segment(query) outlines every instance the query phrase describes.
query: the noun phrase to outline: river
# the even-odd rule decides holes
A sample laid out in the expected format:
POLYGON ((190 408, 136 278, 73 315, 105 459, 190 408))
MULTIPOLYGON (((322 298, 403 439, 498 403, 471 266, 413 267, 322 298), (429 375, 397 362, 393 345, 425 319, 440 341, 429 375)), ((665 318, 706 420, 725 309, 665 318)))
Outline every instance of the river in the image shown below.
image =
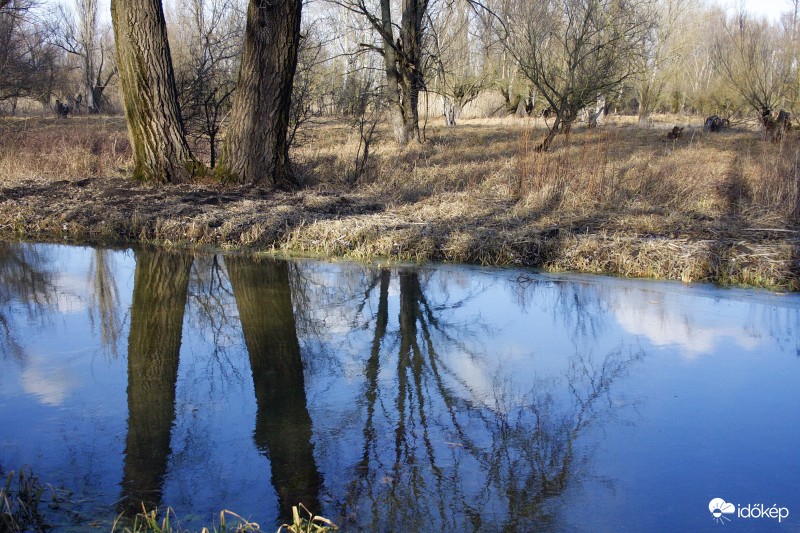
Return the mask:
POLYGON ((23 467, 57 490, 64 508, 42 512, 58 529, 107 528, 121 512, 130 517, 142 506, 172 509, 184 528, 200 529, 227 508, 273 532, 299 502, 349 531, 710 531, 722 524, 757 530, 800 531, 800 296, 711 286, 447 265, 379 267, 339 262, 256 260, 244 256, 0 243, 0 470, 4 476, 23 467))

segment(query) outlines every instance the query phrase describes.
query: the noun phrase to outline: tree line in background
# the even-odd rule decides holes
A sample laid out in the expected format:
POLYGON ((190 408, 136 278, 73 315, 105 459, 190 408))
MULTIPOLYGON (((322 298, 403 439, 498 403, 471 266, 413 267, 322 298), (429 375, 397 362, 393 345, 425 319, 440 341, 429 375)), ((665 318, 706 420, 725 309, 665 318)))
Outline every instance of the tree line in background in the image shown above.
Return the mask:
POLYGON ((97 0, 67 0, 57 7, 34 0, 0 0, 0 100, 11 114, 22 99, 37 101, 61 114, 111 112, 124 108, 134 151, 135 175, 145 181, 180 182, 212 169, 220 179, 243 183, 295 184, 287 152, 302 124, 320 115, 346 117, 359 130, 365 158, 374 127, 384 120, 397 144, 419 142, 424 135, 421 117, 437 115, 454 127, 469 104, 485 115, 550 115, 549 132, 538 148, 547 151, 558 132, 568 135, 575 121, 584 120, 591 126, 612 110, 637 114, 643 124, 656 112, 715 114, 725 119, 758 118, 768 129, 779 109, 800 112, 799 0, 773 22, 689 0, 325 0, 304 6, 300 0, 178 0, 165 6, 160 0, 111 0, 111 25, 98 11, 97 0))

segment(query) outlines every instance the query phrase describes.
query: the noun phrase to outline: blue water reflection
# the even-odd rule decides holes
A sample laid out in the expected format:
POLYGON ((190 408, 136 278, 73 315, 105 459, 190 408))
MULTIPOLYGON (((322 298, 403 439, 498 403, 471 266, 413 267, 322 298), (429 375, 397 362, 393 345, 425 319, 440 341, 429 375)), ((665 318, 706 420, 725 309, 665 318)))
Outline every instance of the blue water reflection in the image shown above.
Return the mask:
POLYGON ((62 526, 107 520, 146 505, 171 506, 189 529, 209 524, 220 509, 231 509, 273 530, 299 501, 352 531, 528 531, 711 530, 718 527, 708 506, 713 497, 737 504, 783 505, 792 512, 786 520, 732 516, 730 526, 763 530, 800 530, 800 455, 795 451, 800 438, 800 298, 795 295, 584 276, 553 276, 520 271, 462 267, 382 268, 312 261, 284 262, 240 257, 0 243, 0 468, 6 473, 27 464, 44 481, 71 491, 69 513, 51 515, 62 526))

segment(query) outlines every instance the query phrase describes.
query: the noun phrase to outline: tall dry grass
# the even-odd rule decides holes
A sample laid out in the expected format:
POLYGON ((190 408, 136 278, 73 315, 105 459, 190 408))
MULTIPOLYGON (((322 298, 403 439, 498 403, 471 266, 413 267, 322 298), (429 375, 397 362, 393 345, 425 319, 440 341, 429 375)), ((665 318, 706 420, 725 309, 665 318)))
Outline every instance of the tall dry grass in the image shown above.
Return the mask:
POLYGON ((526 131, 521 137, 518 159, 520 200, 528 208, 576 215, 593 213, 625 214, 642 216, 648 214, 674 219, 677 215, 698 220, 738 217, 743 223, 786 224, 796 221, 800 170, 800 145, 795 135, 779 144, 763 142, 756 131, 743 130, 714 133, 691 130, 678 140, 666 140, 665 131, 618 127, 583 131, 550 153, 535 153, 526 131))
POLYGON ((78 116, 65 119, 46 117, 7 117, 0 120, 0 184, 6 185, 28 180, 43 182, 62 180, 77 180, 89 177, 125 176, 131 164, 131 150, 127 135, 124 117, 78 116))
MULTIPOLYGON (((666 140, 666 132, 676 117, 659 127, 639 128, 625 116, 600 129, 575 129, 568 140, 560 135, 548 154, 534 151, 547 127, 543 119, 473 119, 451 129, 434 123, 426 128, 426 143, 399 147, 392 142, 386 129, 379 129, 365 171, 356 183, 351 183, 359 141, 357 132, 342 122, 333 120, 315 124, 303 137, 306 141, 291 150, 295 166, 304 184, 314 190, 355 191, 376 197, 390 205, 414 204, 459 195, 479 201, 486 198, 514 201, 517 215, 537 216, 547 223, 587 220, 602 214, 697 219, 736 217, 749 223, 786 224, 796 220, 800 183, 800 134, 792 132, 781 144, 766 143, 757 130, 744 128, 717 133, 704 133, 690 122, 680 140, 666 140)), ((51 181, 127 175, 132 155, 123 118, 82 116, 59 120, 54 118, 8 118, 0 120, 0 183, 6 185, 26 180, 51 181)))
MULTIPOLYGON (((688 126, 680 139, 670 141, 665 137, 671 122, 646 129, 624 122, 596 129, 574 130, 569 139, 560 136, 548 154, 534 151, 545 132, 544 120, 505 119, 468 120, 455 128, 432 126, 427 129, 427 143, 399 148, 391 143, 386 131, 379 133, 379 141, 370 158, 368 177, 355 185, 357 189, 384 196, 394 203, 417 202, 444 194, 467 193, 478 199, 488 197, 516 200, 518 213, 535 213, 551 222, 582 219, 600 214, 684 218, 698 220, 735 216, 746 222, 780 224, 793 223, 798 200, 798 179, 800 175, 800 134, 792 134, 780 144, 765 143, 757 130, 744 128, 717 133, 703 133, 701 126, 688 126)), ((312 142, 293 151, 295 159, 303 169, 307 185, 334 190, 342 185, 356 148, 354 135, 337 123, 319 127, 312 142)))

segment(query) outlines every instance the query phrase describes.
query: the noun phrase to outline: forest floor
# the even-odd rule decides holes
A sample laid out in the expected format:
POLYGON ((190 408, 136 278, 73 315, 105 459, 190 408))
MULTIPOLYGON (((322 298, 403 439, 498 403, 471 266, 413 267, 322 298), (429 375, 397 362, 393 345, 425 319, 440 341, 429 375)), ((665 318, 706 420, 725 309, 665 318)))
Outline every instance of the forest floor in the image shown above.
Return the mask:
POLYGON ((354 176, 359 134, 344 121, 324 121, 302 128, 291 154, 302 187, 290 192, 239 186, 224 186, 207 179, 182 185, 147 186, 128 179, 131 155, 122 117, 78 117, 65 118, 0 118, 0 239, 90 244, 155 244, 166 246, 218 248, 362 260, 443 261, 516 266, 765 287, 775 290, 800 290, 800 228, 795 211, 800 187, 800 134, 793 132, 780 144, 766 143, 755 126, 741 125, 719 133, 703 133, 700 117, 661 117, 645 129, 629 117, 612 118, 598 129, 575 128, 569 139, 559 136, 548 154, 533 151, 545 132, 543 119, 473 119, 448 129, 436 120, 425 127, 425 142, 401 148, 392 144, 386 131, 377 130, 363 175, 354 176), (666 134, 675 124, 686 127, 681 138, 669 141, 666 134))

